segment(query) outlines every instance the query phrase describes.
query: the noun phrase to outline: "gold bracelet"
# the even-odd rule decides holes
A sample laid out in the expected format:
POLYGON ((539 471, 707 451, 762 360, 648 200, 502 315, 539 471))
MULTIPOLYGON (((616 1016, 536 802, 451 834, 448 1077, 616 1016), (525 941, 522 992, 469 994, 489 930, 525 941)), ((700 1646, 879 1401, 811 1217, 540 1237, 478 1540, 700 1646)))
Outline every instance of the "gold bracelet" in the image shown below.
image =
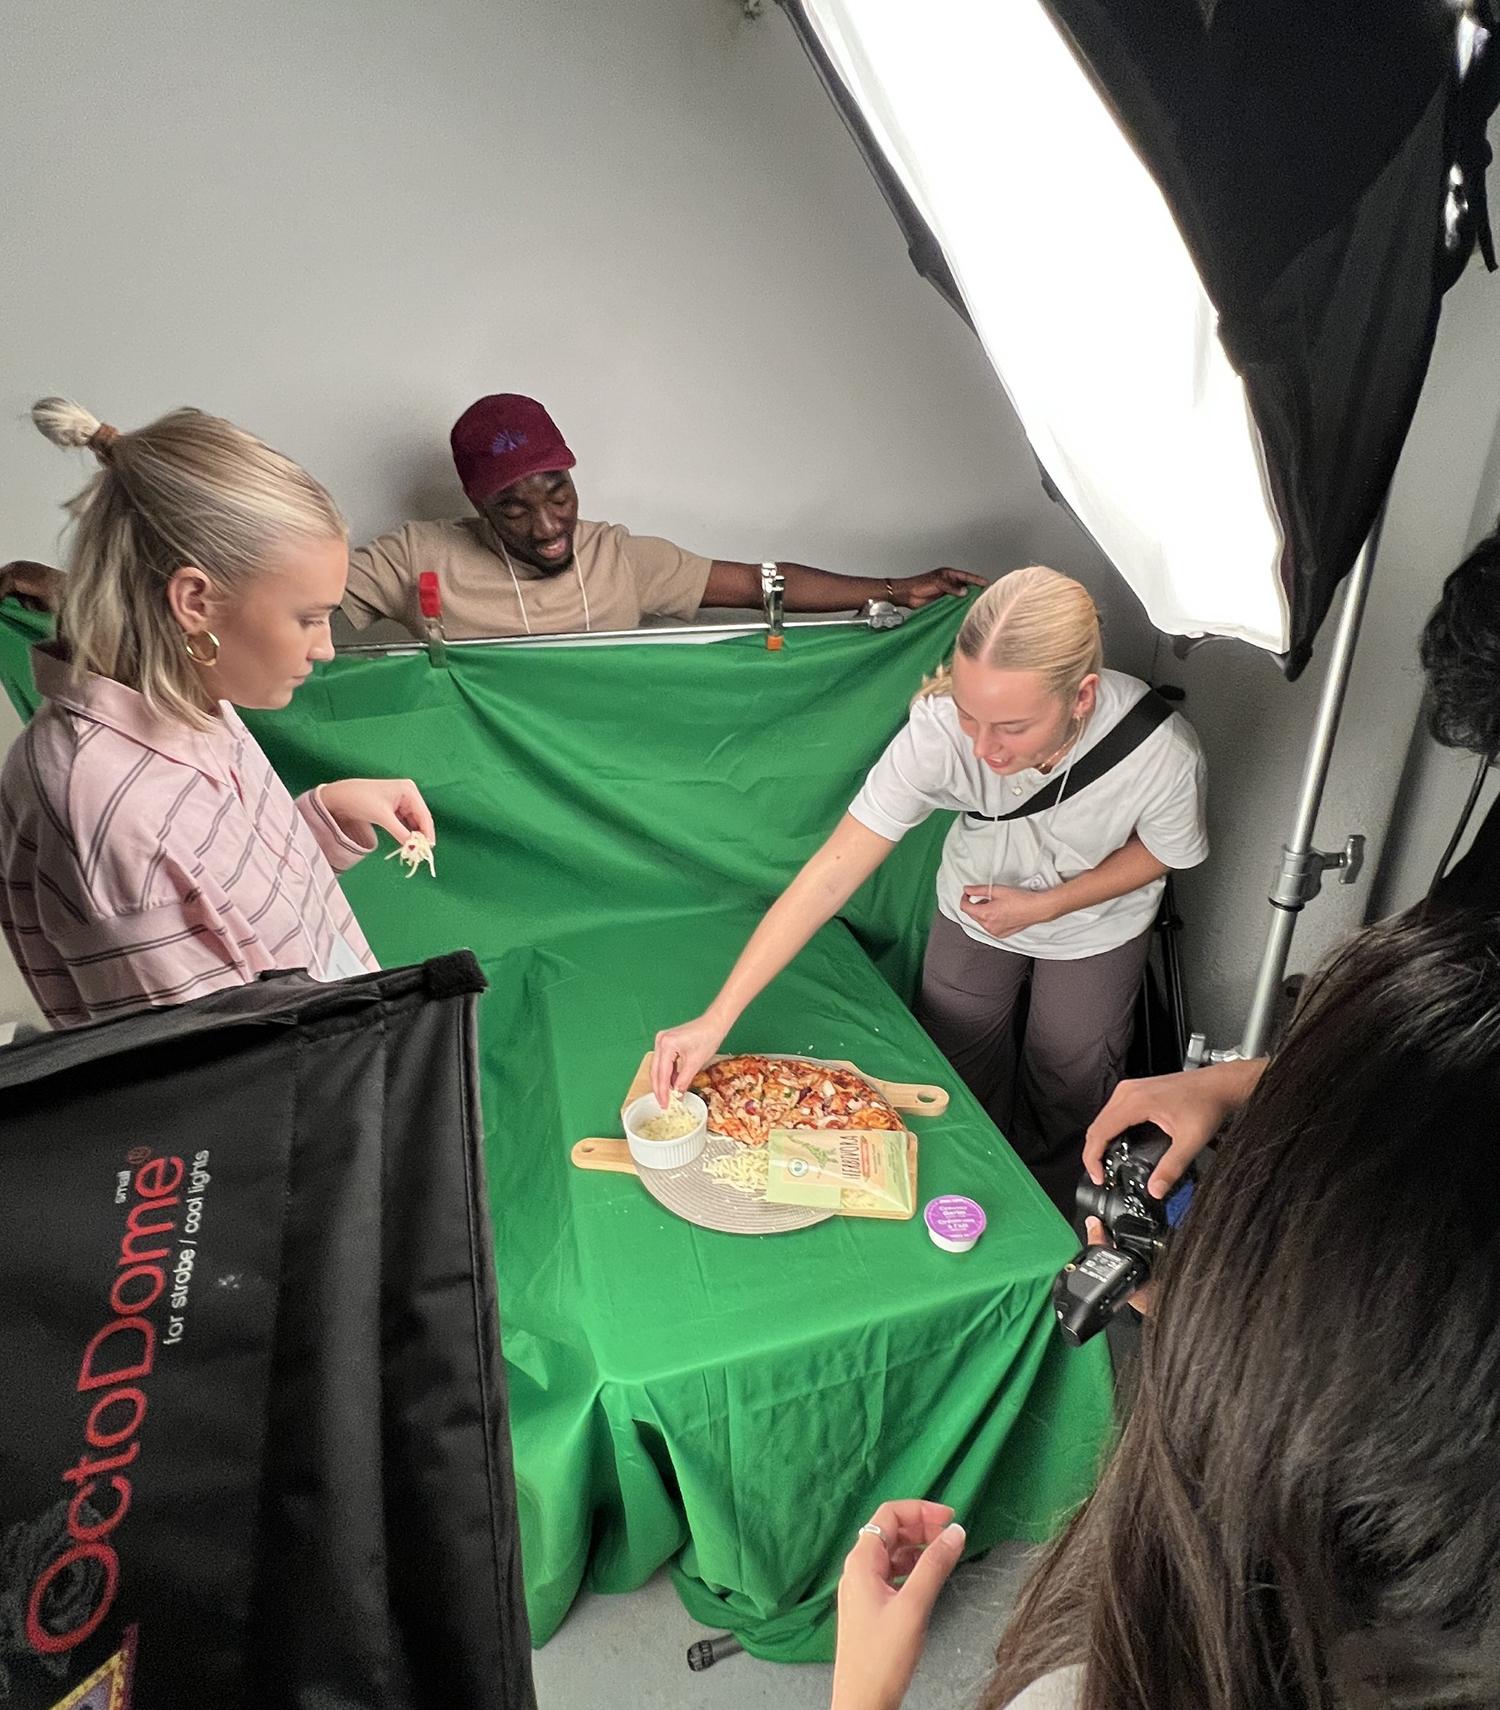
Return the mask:
POLYGON ((896 604, 896 596, 891 578, 885 578, 884 583, 888 599, 892 604, 896 604))

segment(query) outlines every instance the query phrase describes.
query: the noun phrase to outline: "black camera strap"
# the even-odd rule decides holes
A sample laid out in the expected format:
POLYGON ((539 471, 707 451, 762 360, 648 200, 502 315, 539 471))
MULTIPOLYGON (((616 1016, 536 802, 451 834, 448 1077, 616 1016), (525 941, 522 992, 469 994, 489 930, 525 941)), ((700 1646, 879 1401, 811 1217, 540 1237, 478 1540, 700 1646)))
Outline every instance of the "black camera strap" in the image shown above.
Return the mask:
POLYGON ((996 817, 969 811, 965 816, 970 822, 1003 823, 1028 817, 1052 807, 1066 797, 1070 799, 1105 775, 1135 750, 1174 713, 1174 706, 1154 690, 1148 689, 1147 693, 1134 703, 1114 727, 1068 771, 1061 773, 1016 809, 996 817))

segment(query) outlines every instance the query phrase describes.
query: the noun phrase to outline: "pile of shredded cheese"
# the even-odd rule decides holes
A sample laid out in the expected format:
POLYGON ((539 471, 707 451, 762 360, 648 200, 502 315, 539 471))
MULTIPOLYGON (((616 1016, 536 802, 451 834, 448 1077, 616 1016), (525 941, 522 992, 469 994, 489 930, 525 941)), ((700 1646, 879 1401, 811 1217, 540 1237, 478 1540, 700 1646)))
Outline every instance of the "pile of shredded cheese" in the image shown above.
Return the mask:
MULTIPOLYGON (((764 1199, 768 1180, 768 1151, 764 1148, 745 1148, 726 1155, 711 1156, 704 1161, 702 1168, 711 1178, 734 1191, 753 1198, 764 1199)), ((842 1208, 847 1211, 858 1209, 877 1210, 884 1208, 886 1202, 874 1195, 860 1190, 845 1188, 842 1195, 842 1208)))
POLYGON ((768 1180, 768 1155, 765 1148, 745 1148, 726 1155, 712 1156, 705 1161, 703 1169, 715 1180, 739 1193, 756 1198, 764 1198, 768 1180))

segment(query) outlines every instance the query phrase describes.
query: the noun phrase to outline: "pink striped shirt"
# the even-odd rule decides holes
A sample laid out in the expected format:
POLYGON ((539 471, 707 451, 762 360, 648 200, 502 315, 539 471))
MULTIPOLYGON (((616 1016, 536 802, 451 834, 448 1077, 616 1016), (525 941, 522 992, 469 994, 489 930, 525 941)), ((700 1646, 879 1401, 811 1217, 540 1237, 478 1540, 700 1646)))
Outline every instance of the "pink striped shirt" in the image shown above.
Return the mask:
POLYGON ((232 707, 221 702, 218 727, 208 733, 154 718, 137 692, 97 675, 73 685, 64 662, 47 646, 33 651, 34 673, 45 703, 14 745, 0 774, 0 927, 41 1010, 59 1028, 112 1017, 143 1006, 181 1003, 221 987, 250 982, 265 970, 304 968, 320 979, 377 966, 335 876, 370 851, 341 832, 314 789, 294 802, 232 707))

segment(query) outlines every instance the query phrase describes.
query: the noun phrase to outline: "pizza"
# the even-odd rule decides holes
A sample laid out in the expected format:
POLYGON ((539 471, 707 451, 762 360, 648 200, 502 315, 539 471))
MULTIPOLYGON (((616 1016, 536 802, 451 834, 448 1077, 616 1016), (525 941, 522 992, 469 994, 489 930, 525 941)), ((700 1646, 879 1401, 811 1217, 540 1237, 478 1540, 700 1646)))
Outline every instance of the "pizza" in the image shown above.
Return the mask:
POLYGON ((746 1147, 764 1147, 773 1128, 869 1129, 901 1131, 905 1124, 887 1100, 857 1073, 803 1059, 744 1055, 723 1058, 703 1069, 690 1087, 706 1100, 709 1129, 746 1147))

